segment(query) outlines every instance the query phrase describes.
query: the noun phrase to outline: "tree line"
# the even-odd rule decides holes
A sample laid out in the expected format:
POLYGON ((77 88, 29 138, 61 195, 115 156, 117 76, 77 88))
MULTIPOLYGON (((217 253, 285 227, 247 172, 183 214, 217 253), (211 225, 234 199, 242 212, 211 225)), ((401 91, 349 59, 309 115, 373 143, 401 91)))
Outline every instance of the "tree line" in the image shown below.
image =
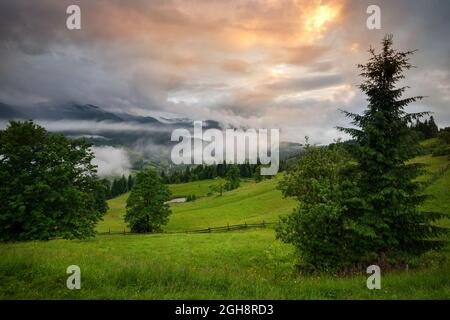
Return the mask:
POLYGON ((433 116, 430 116, 430 118, 423 121, 420 120, 422 119, 416 119, 416 121, 410 125, 411 130, 417 134, 417 138, 420 140, 426 139, 435 138, 438 136, 439 132, 438 126, 436 124, 433 116))
MULTIPOLYGON (((211 165, 203 165, 187 166, 181 170, 161 170, 160 174, 163 181, 168 184, 184 183, 194 181, 221 178, 226 178, 230 170, 236 171, 237 169, 240 178, 251 178, 260 181, 265 178, 270 178, 270 176, 265 176, 261 175, 261 164, 258 159, 258 164, 251 164, 247 162, 243 164, 229 164, 225 162, 211 165)), ((286 169, 288 163, 284 160, 281 159, 279 169, 280 172, 286 169)))
POLYGON ((111 181, 107 179, 102 180, 104 184, 108 191, 107 196, 108 200, 109 199, 113 198, 132 190, 135 180, 135 179, 131 174, 126 178, 124 174, 120 177, 116 177, 111 181))

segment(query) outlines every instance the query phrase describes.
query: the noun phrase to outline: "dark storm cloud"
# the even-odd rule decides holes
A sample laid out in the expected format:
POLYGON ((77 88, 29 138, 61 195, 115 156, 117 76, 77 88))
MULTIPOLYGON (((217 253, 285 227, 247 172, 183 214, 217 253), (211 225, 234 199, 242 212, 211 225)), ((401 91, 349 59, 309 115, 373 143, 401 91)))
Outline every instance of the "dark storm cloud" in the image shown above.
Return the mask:
POLYGON ((325 132, 323 140, 330 140, 336 133, 333 128, 346 122, 337 111, 339 107, 360 113, 366 102, 356 86, 360 81, 356 64, 367 60, 369 45, 377 47, 385 33, 393 33, 396 47, 403 49, 420 49, 411 60, 418 68, 407 73, 408 94, 430 96, 422 102, 410 107, 415 110, 432 110, 440 125, 450 125, 449 86, 450 45, 448 39, 450 2, 446 0, 416 1, 375 1, 382 9, 382 30, 369 31, 366 27, 366 8, 374 1, 358 0, 299 1, 251 0, 221 1, 188 1, 170 0, 140 1, 2 0, 0 6, 0 102, 25 105, 54 104, 70 101, 100 105, 105 108, 145 114, 154 110, 179 114, 195 119, 214 119, 235 125, 279 127, 293 140, 301 140, 304 135, 325 132), (65 28, 66 9, 69 4, 80 4, 82 11, 82 30, 72 31, 65 28))

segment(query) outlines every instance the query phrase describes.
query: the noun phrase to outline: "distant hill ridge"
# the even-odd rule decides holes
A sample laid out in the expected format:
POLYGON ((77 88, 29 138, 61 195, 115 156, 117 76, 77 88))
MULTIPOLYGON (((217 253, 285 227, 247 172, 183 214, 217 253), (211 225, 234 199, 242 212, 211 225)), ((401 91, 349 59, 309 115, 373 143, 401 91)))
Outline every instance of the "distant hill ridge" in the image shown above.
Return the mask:
MULTIPOLYGON (((143 158, 156 165, 162 161, 169 162, 170 147, 175 143, 171 141, 171 133, 174 129, 181 128, 192 129, 194 120, 186 118, 157 118, 149 116, 141 116, 123 112, 112 112, 95 105, 71 103, 51 106, 43 104, 32 106, 13 106, 0 102, 0 120, 35 120, 42 123, 49 131, 60 132, 70 137, 84 137, 90 140, 94 145, 103 146, 123 147, 134 152, 132 161, 133 163, 143 158), (91 125, 82 125, 77 123, 80 121, 87 121, 96 122, 91 125), (129 124, 123 127, 119 124, 129 124)), ((301 148, 300 144, 288 142, 280 142, 280 155, 281 159, 297 154, 301 148)), ((221 130, 222 126, 218 121, 212 120, 205 120, 204 129, 216 128, 221 130)))

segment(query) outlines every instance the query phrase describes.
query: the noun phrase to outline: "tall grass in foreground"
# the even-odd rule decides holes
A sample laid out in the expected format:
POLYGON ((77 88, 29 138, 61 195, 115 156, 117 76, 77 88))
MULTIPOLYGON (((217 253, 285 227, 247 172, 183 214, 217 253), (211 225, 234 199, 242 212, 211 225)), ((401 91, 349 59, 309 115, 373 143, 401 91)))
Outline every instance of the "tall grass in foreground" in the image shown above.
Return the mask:
POLYGON ((276 241, 272 230, 255 231, 218 234, 184 235, 106 236, 87 241, 69 241, 33 242, 1 245, 0 250, 1 259, 0 264, 0 298, 27 299, 31 298, 44 299, 211 299, 402 299, 441 299, 450 298, 450 264, 447 256, 429 254, 426 269, 382 275, 382 290, 367 290, 365 276, 338 278, 331 275, 303 277, 294 271, 294 253, 292 248, 276 241), (81 269, 81 290, 70 291, 65 287, 66 269, 69 264, 78 264, 81 269))

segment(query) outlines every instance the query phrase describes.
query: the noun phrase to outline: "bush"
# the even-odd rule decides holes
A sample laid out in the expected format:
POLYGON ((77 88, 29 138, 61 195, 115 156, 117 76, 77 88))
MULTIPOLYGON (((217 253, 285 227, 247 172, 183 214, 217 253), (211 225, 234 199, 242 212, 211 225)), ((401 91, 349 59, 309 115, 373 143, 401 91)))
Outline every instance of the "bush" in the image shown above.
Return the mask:
POLYGON ((188 195, 186 199, 187 202, 191 202, 196 200, 196 198, 197 198, 195 194, 191 194, 193 195, 188 195))
POLYGON ((301 257, 302 268, 308 271, 334 271, 351 265, 359 260, 358 235, 346 228, 352 221, 346 209, 346 199, 351 199, 353 193, 357 192, 350 176, 345 177, 349 164, 348 156, 337 146, 331 147, 314 147, 307 145, 295 168, 287 174, 279 184, 284 196, 296 197, 299 201, 297 208, 289 216, 281 218, 281 224, 277 231, 277 237, 285 242, 295 245, 301 257))
POLYGON ((227 191, 233 190, 239 187, 240 185, 241 180, 240 179, 240 173, 239 169, 237 165, 232 165, 227 172, 226 177, 226 185, 225 187, 227 191))
POLYGON ((434 149, 433 152, 433 156, 439 156, 450 155, 450 127, 446 127, 446 128, 440 130, 438 136, 438 141, 437 145, 434 149))
POLYGON ((441 156, 450 155, 450 145, 446 144, 439 144, 439 145, 435 147, 432 153, 432 156, 441 156))
POLYGON ((208 195, 212 195, 215 192, 219 193, 220 196, 222 196, 224 191, 225 191, 227 183, 226 182, 223 178, 219 177, 216 177, 214 180, 214 184, 209 187, 210 189, 210 193, 209 191, 208 195))

